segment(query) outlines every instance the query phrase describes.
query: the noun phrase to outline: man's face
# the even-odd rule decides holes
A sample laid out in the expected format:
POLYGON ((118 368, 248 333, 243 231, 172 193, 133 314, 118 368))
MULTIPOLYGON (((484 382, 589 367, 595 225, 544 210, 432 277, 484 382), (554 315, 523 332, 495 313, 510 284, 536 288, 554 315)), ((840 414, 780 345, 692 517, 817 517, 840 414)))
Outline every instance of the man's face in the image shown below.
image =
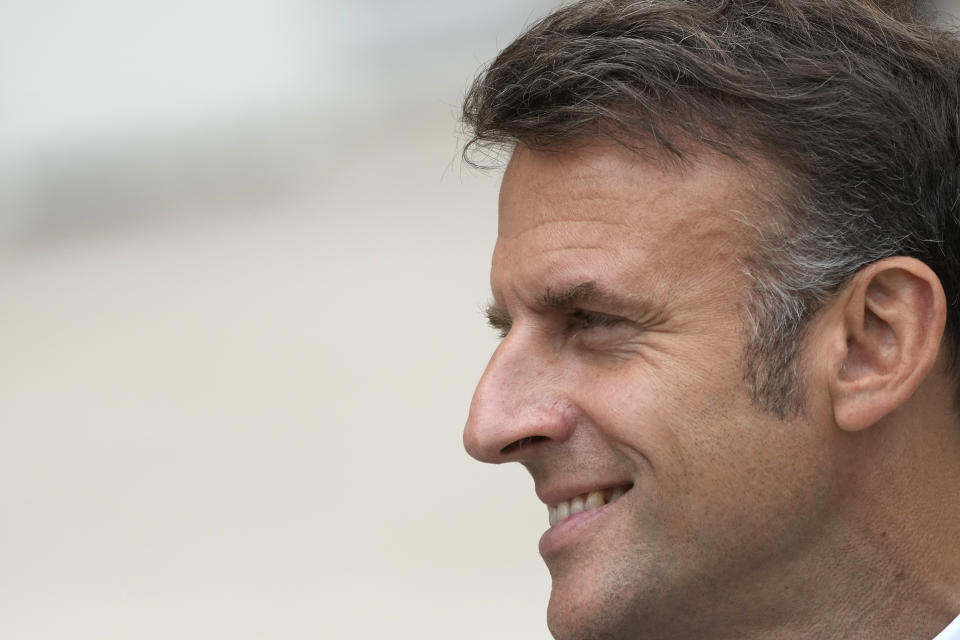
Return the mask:
POLYGON ((751 239, 742 218, 756 215, 750 175, 732 161, 707 157, 682 170, 665 170, 613 144, 597 142, 569 152, 537 152, 519 146, 505 173, 501 192, 499 232, 492 263, 492 322, 507 331, 475 392, 463 440, 470 455, 487 462, 519 461, 529 470, 553 523, 539 543, 553 581, 547 622, 557 638, 616 637, 676 637, 691 624, 731 622, 752 607, 763 608, 778 574, 800 560, 824 528, 831 459, 815 403, 797 420, 783 422, 754 406, 744 385, 741 361, 745 338, 742 305, 748 281, 737 266, 751 239))

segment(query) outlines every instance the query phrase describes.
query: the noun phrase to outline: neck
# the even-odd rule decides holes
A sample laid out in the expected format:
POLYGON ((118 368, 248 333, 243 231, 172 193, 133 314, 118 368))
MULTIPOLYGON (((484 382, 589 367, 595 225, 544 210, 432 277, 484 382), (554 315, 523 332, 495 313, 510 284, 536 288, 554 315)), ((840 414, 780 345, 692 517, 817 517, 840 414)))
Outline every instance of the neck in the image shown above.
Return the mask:
POLYGON ((843 637, 852 638, 886 637, 931 639, 960 613, 960 547, 955 541, 960 539, 960 425, 955 416, 926 410, 932 406, 943 406, 924 389, 898 412, 863 433, 851 435, 850 471, 841 476, 841 512, 846 514, 839 539, 845 547, 836 547, 848 558, 842 565, 851 577, 845 597, 854 605, 855 623, 843 637))
POLYGON ((779 640, 830 638, 863 639, 888 638, 930 640, 960 613, 960 517, 960 421, 943 411, 953 387, 942 389, 923 388, 900 410, 863 432, 844 434, 842 470, 838 474, 833 514, 818 540, 811 541, 810 554, 800 555, 784 580, 785 600, 794 600, 789 623, 774 625, 751 637, 779 640))
POLYGON ((664 638, 710 638, 718 640, 873 640, 880 638, 931 640, 960 613, 960 511, 960 425, 956 416, 940 417, 938 422, 923 407, 932 406, 930 398, 918 393, 903 410, 865 431, 843 435, 841 466, 836 476, 835 493, 826 509, 832 514, 787 557, 771 558, 743 580, 744 589, 724 594, 703 584, 697 596, 704 616, 687 609, 682 629, 673 628, 664 638))

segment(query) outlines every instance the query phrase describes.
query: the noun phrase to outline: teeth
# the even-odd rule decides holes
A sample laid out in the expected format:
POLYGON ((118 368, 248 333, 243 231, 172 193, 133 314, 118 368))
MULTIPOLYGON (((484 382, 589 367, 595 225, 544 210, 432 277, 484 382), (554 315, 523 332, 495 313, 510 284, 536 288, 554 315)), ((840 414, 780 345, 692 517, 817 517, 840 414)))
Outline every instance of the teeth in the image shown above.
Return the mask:
POLYGON ((594 491, 548 507, 549 524, 552 527, 564 521, 569 516, 603 506, 616 500, 625 494, 625 489, 621 486, 611 490, 609 499, 605 499, 603 491, 594 491))
POLYGON ((570 501, 570 510, 569 508, 570 516, 584 511, 584 500, 582 496, 577 496, 570 501))
POLYGON ((602 506, 605 504, 602 493, 598 491, 593 492, 589 493, 585 502, 585 509, 589 510, 595 508, 602 506))

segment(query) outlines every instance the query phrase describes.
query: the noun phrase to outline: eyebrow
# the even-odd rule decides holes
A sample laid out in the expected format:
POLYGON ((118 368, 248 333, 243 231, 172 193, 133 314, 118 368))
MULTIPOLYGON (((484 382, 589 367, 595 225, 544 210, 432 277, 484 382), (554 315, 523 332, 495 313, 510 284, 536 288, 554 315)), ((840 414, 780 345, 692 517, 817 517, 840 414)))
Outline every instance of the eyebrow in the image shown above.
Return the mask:
MULTIPOLYGON (((616 294, 605 289, 594 281, 585 281, 556 290, 547 289, 535 299, 537 311, 548 312, 567 311, 584 306, 597 306, 608 309, 615 313, 622 314, 638 320, 658 316, 657 307, 652 301, 644 296, 616 294)), ((490 325, 496 329, 503 331, 509 329, 512 322, 510 315, 506 310, 495 302, 491 302, 486 307, 485 314, 490 325)))
POLYGON ((595 281, 586 281, 565 288, 559 291, 553 291, 549 288, 537 298, 538 307, 547 310, 564 310, 590 302, 610 302, 613 296, 602 290, 595 281))

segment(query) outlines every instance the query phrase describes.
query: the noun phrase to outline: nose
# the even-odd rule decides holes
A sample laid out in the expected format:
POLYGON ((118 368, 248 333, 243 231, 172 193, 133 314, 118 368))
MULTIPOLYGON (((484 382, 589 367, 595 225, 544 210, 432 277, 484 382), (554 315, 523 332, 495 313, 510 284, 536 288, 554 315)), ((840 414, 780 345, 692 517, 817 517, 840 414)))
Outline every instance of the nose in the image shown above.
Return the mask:
POLYGON ((557 356, 537 347, 535 343, 520 336, 509 335, 501 344, 492 357, 474 393, 463 437, 465 448, 471 456, 483 462, 498 463, 523 460, 535 454, 547 441, 562 442, 571 436, 575 422, 575 410, 563 391, 563 371, 557 356))

